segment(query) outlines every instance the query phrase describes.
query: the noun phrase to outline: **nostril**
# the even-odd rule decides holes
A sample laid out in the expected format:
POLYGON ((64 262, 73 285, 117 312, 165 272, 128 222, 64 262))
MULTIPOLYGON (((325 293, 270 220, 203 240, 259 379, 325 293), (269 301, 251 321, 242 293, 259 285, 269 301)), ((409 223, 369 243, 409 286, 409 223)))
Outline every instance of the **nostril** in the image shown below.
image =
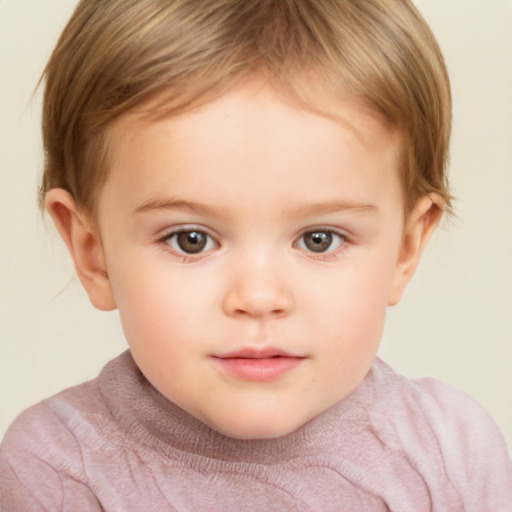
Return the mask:
POLYGON ((274 278, 259 279, 255 279, 253 275, 249 275, 245 274, 242 278, 233 282, 231 287, 227 289, 223 301, 222 306, 225 313, 230 316, 258 318, 268 316, 278 318, 287 315, 292 306, 292 302, 291 290, 286 286, 274 278))
POLYGON ((236 308, 232 310, 231 314, 234 316, 242 317, 244 316, 256 318, 265 317, 267 316, 272 317, 281 317, 287 315, 287 308, 274 308, 256 307, 253 305, 246 308, 236 308))
POLYGON ((279 306, 280 307, 273 307, 269 304, 252 302, 240 305, 233 310, 236 312, 242 314, 251 314, 251 312, 258 312, 273 314, 282 314, 286 312, 287 308, 279 306))

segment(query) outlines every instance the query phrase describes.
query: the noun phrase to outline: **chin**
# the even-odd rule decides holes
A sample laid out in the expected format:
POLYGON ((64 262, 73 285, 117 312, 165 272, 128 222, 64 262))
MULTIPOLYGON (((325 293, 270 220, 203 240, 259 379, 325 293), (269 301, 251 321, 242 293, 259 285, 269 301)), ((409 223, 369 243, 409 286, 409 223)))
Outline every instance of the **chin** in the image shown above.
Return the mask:
POLYGON ((262 423, 262 417, 256 419, 250 418, 242 418, 238 417, 235 421, 216 423, 209 423, 210 427, 222 434, 229 437, 242 440, 261 439, 269 439, 282 437, 298 429, 306 423, 301 421, 291 422, 290 421, 282 422, 276 421, 276 418, 269 419, 268 422, 262 423))
POLYGON ((245 429, 231 429, 221 430, 217 429, 220 433, 229 437, 242 440, 270 439, 282 437, 297 429, 277 429, 273 427, 267 428, 256 428, 250 427, 245 429))

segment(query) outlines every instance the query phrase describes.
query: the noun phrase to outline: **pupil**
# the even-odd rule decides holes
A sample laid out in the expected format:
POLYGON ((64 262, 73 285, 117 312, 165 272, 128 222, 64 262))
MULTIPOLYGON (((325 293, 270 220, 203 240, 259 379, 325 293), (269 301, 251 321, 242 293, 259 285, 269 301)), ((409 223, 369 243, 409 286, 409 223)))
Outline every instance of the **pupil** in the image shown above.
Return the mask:
POLYGON ((206 245, 207 239, 205 234, 200 232, 193 231, 189 232, 182 232, 178 234, 177 238, 177 242, 179 246, 184 252, 191 253, 197 253, 203 250, 206 245))
POLYGON ((323 231, 318 232, 313 232, 305 234, 305 243, 308 248, 309 249, 314 252, 323 252, 327 250, 331 246, 332 242, 332 233, 323 231))

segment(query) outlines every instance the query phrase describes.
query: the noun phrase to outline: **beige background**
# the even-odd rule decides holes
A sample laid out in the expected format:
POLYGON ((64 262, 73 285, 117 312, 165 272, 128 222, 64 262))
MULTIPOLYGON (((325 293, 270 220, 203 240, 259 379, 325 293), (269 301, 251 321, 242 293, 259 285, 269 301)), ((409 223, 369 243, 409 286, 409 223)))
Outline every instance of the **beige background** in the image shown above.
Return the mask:
MULTIPOLYGON (((454 124, 451 171, 458 218, 444 223, 434 239, 402 304, 390 310, 381 355, 400 372, 413 376, 433 375, 467 391, 481 402, 495 418, 512 447, 512 29, 512 0, 417 0, 417 4, 433 28, 443 48, 452 79, 454 94, 454 124)), ((42 162, 39 131, 40 95, 30 98, 45 62, 76 1, 72 0, 0 0, 0 435, 21 409, 63 388, 95 376, 105 362, 126 348, 116 313, 99 313, 89 304, 75 277, 66 253, 49 221, 45 224, 36 209, 36 185, 42 162)))

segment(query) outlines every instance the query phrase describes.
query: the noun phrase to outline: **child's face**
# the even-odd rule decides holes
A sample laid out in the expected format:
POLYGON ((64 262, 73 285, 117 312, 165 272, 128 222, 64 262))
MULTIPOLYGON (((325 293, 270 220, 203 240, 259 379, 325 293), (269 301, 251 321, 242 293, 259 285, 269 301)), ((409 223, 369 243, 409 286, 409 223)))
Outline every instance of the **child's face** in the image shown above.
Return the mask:
POLYGON ((115 150, 112 168, 98 201, 99 231, 108 279, 134 359, 151 383, 166 397, 202 421, 227 435, 246 438, 279 436, 291 432, 348 395, 363 380, 377 352, 387 305, 396 301, 408 277, 402 267, 403 203, 397 169, 399 137, 351 100, 335 102, 330 119, 289 103, 266 87, 246 84, 192 113, 152 123, 128 115, 111 131, 115 150))

